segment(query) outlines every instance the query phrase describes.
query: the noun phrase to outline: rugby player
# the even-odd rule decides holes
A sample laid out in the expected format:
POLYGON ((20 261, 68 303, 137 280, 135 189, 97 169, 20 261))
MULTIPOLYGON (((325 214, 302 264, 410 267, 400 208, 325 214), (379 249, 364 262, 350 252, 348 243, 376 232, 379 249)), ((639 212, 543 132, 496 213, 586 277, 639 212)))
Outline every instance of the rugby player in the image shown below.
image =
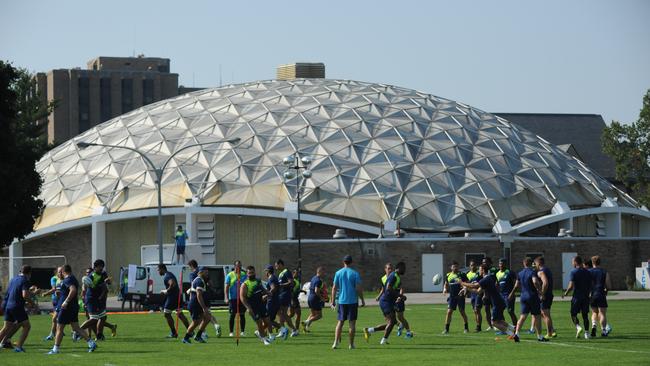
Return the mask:
POLYGON ((467 278, 464 273, 460 272, 458 262, 454 261, 450 267, 451 271, 446 274, 443 287, 443 294, 449 294, 447 301, 448 304, 445 321, 445 328, 441 334, 448 334, 453 312, 458 308, 461 316, 464 322, 464 333, 468 333, 468 321, 465 310, 465 295, 460 293, 461 287, 461 282, 467 282, 467 278))
POLYGON ((576 339, 584 332, 584 339, 590 339, 588 316, 590 301, 589 297, 592 289, 592 281, 590 272, 584 266, 583 260, 579 255, 573 258, 574 271, 573 269, 570 274, 570 280, 567 288, 563 295, 566 296, 573 291, 570 310, 571 318, 576 328, 576 339), (582 316, 584 327, 581 326, 577 316, 579 312, 582 316))
POLYGON ((371 334, 377 331, 385 331, 380 341, 380 345, 388 344, 388 339, 396 322, 395 304, 399 296, 400 297, 398 280, 400 279, 395 272, 392 264, 388 262, 385 266, 385 271, 387 275, 381 294, 379 297, 379 306, 382 313, 384 315, 385 323, 375 327, 363 328, 364 338, 368 341, 371 334))
POLYGON ((526 257, 523 262, 524 268, 518 273, 516 281, 509 295, 509 299, 514 300, 517 288, 521 288, 520 300, 521 308, 521 314, 516 326, 514 337, 516 342, 519 338, 519 333, 525 322, 529 314, 531 314, 533 325, 539 342, 544 342, 549 340, 541 335, 541 329, 540 314, 541 316, 539 291, 542 287, 538 277, 536 271, 531 268, 532 260, 530 257, 526 257))
MULTIPOLYGON (((492 306, 490 297, 483 293, 482 298, 482 302, 484 306, 485 312, 485 317, 487 325, 486 331, 490 331, 497 330, 492 324, 491 315, 491 308, 492 306)), ((498 269, 493 266, 492 258, 488 257, 484 257, 481 264, 484 264, 488 266, 490 274, 495 275, 498 269)))
POLYGON ((239 296, 239 286, 246 281, 247 276, 242 269, 242 264, 240 260, 235 260, 234 265, 234 269, 228 273, 225 279, 225 288, 226 300, 229 306, 229 336, 233 338, 235 329, 235 322, 237 314, 239 312, 240 336, 245 336, 245 315, 246 309, 239 296))
POLYGON ((291 337, 298 336, 298 331, 291 320, 288 315, 288 310, 291 305, 292 291, 294 285, 292 273, 285 267, 284 262, 279 258, 275 263, 275 268, 278 272, 278 277, 280 289, 278 298, 279 302, 279 309, 278 309, 280 329, 278 336, 286 340, 289 334, 288 328, 292 329, 291 337))
POLYGON ((268 294, 266 300, 266 308, 270 323, 268 328, 271 339, 275 339, 275 335, 272 334, 273 328, 280 330, 282 325, 275 321, 276 316, 279 309, 279 297, 280 287, 278 277, 274 273, 274 265, 268 265, 265 269, 266 276, 267 280, 266 285, 266 290, 268 294))
POLYGON ((508 268, 508 264, 506 259, 500 258, 498 264, 499 269, 496 273, 496 277, 498 281, 499 287, 500 292, 506 304, 506 308, 512 322, 512 324, 517 324, 517 318, 514 309, 515 301, 514 297, 510 298, 509 296, 514 286, 515 280, 515 276, 508 268))
POLYGON ((246 270, 247 279, 241 284, 239 297, 248 311, 251 317, 255 322, 258 328, 255 332, 255 335, 267 346, 271 344, 271 340, 267 339, 267 329, 270 337, 271 327, 271 322, 268 316, 267 309, 264 304, 264 297, 268 297, 270 295, 264 288, 261 281, 256 278, 255 268, 252 266, 248 266, 246 270))
POLYGON ((175 275, 167 270, 166 264, 158 264, 158 272, 160 276, 163 276, 163 282, 166 288, 160 292, 165 296, 163 304, 163 313, 170 330, 169 338, 177 338, 178 336, 172 316, 172 311, 176 311, 178 317, 186 328, 189 328, 189 323, 182 311, 183 302, 179 295, 180 289, 175 275))
POLYGON ((591 333, 592 338, 596 336, 597 323, 599 323, 601 327, 601 337, 607 337, 611 331, 611 326, 608 324, 606 315, 608 306, 606 297, 609 289, 611 288, 611 282, 609 274, 606 270, 601 267, 601 257, 596 255, 591 258, 593 267, 589 271, 591 275, 593 286, 591 294, 592 324, 591 333))
POLYGON ((557 336, 553 323, 551 315, 551 309, 554 297, 553 292, 553 275, 549 268, 545 264, 545 258, 541 256, 535 259, 535 264, 537 272, 537 275, 541 282, 540 297, 540 310, 545 323, 547 332, 546 337, 549 338, 553 338, 557 336))
POLYGON ((299 274, 297 269, 292 270, 293 282, 294 284, 292 288, 291 299, 291 304, 288 315, 291 320, 294 316, 296 320, 292 320, 293 324, 295 324, 296 330, 291 334, 292 338, 298 334, 298 325, 301 324, 301 309, 299 299, 300 292, 305 293, 305 291, 301 289, 301 284, 299 278, 299 274))
POLYGON ((335 330, 335 339, 331 349, 336 349, 341 341, 341 335, 343 326, 346 320, 349 321, 349 348, 354 350, 355 346, 354 342, 356 327, 356 322, 358 314, 358 303, 361 299, 361 306, 364 307, 365 303, 361 286, 361 279, 359 273, 355 270, 351 268, 352 258, 349 254, 343 258, 343 268, 339 269, 335 274, 332 289, 331 299, 332 299, 331 307, 338 310, 337 324, 335 330))
POLYGON ((21 335, 15 345, 14 352, 25 352, 23 346, 29 334, 31 327, 27 313, 25 310, 25 305, 34 306, 30 294, 30 281, 32 269, 26 265, 21 267, 21 272, 11 280, 4 298, 3 304, 4 322, 3 327, 0 331, 0 342, 5 343, 18 329, 22 327, 21 335))
MULTIPOLYGON (((410 326, 404 315, 405 309, 405 305, 406 297, 404 294, 404 289, 402 286, 401 276, 405 275, 406 267, 405 262, 398 262, 395 267, 395 271, 397 279, 396 284, 399 291, 399 295, 395 303, 395 309, 398 325, 397 334, 398 338, 402 333, 405 328, 406 331, 405 336, 407 339, 411 339, 414 336, 410 329, 410 326)), ((386 282, 383 279, 382 282, 386 282)))
MULTIPOLYGON (((475 316, 476 325, 475 332, 481 332, 482 319, 482 315, 481 311, 483 306, 482 298, 482 294, 478 293, 471 293, 470 298, 471 303, 473 311, 475 316)), ((479 273, 478 264, 476 260, 471 260, 469 265, 470 271, 466 275, 468 282, 473 283, 477 283, 483 278, 479 273)))
POLYGON ((191 289, 190 298, 188 305, 188 309, 191 315, 192 320, 182 341, 182 343, 188 344, 191 343, 191 338, 195 330, 198 329, 193 339, 201 344, 207 342, 201 336, 211 319, 211 313, 207 301, 206 295, 208 272, 208 268, 203 266, 198 268, 198 276, 192 281, 190 291, 191 289))
POLYGON ((310 316, 302 323, 304 332, 308 332, 312 323, 322 318, 322 311, 324 304, 328 299, 326 297, 328 294, 322 291, 324 286, 323 279, 325 272, 324 267, 318 267, 315 275, 311 278, 308 296, 308 305, 310 309, 310 316))
POLYGON ((50 280, 51 289, 47 291, 42 294, 44 296, 51 295, 52 307, 52 321, 50 333, 43 339, 47 341, 53 340, 56 332, 56 307, 60 293, 60 286, 63 279, 63 268, 58 266, 50 280))

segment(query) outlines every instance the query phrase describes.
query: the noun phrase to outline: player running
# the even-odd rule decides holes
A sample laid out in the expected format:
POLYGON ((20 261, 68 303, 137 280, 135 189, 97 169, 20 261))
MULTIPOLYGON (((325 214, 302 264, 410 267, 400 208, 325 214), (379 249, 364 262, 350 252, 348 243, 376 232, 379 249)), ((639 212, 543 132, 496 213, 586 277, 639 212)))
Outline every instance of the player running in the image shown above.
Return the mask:
POLYGON ((541 282, 540 297, 540 308, 543 319, 544 319, 547 331, 546 338, 552 338, 557 337, 557 333, 555 331, 551 315, 551 309, 554 297, 553 292, 553 275, 549 268, 545 266, 545 258, 541 256, 535 259, 535 264, 537 272, 537 275, 541 282))
POLYGON ((315 275, 311 278, 308 296, 308 304, 311 313, 307 319, 302 324, 304 332, 309 332, 312 323, 322 318, 322 311, 324 304, 329 298, 322 279, 325 274, 325 271, 323 267, 318 267, 315 275))
POLYGON ((490 273, 490 267, 484 262, 479 268, 479 273, 483 278, 477 283, 461 282, 462 286, 471 292, 478 293, 483 290, 485 296, 489 297, 491 305, 491 317, 493 326, 512 337, 515 342, 518 342, 518 338, 514 338, 513 327, 506 322, 505 321, 503 314, 506 305, 497 287, 498 283, 495 275, 490 273))
MULTIPOLYGON (((198 278, 198 262, 192 258, 187 264, 190 269, 189 278, 190 285, 197 276, 198 278)), ((221 327, 217 320, 211 312, 210 315, 210 323, 215 327, 215 333, 217 337, 221 337, 221 327)), ((206 287, 210 289, 211 285, 209 278, 206 281, 206 287)), ((202 337, 205 341, 208 337, 207 332, 203 332, 202 337)), ((192 289, 188 289, 186 294, 190 295, 192 289)), ((207 288, 205 293, 207 294, 207 288)), ((207 303, 207 296, 206 301, 207 303)))
MULTIPOLYGON (((406 267, 405 262, 398 262, 395 267, 395 269, 397 280, 396 284, 399 290, 399 295, 395 303, 395 311, 398 324, 397 335, 398 337, 401 336, 403 331, 406 329, 405 338, 410 339, 414 336, 410 329, 410 326, 404 315, 405 309, 405 302, 407 298, 404 294, 404 288, 402 287, 401 276, 405 275, 406 267)), ((382 278, 382 283, 386 282, 382 278)))
MULTIPOLYGON (((475 318, 476 324, 475 332, 481 332, 482 318, 482 313, 481 313, 483 305, 482 298, 482 294, 478 293, 471 293, 470 298, 471 303, 475 318)), ((483 278, 479 273, 478 264, 476 260, 470 260, 470 271, 466 275, 467 279, 469 283, 477 283, 483 278)))
POLYGON ((280 332, 278 333, 278 337, 282 337, 285 341, 289 334, 287 326, 292 329, 291 337, 298 336, 298 331, 292 322, 290 317, 288 315, 288 310, 291 304, 292 293, 293 285, 294 287, 293 277, 290 271, 285 267, 284 262, 279 258, 275 263, 275 269, 277 270, 280 289, 278 298, 279 302, 279 308, 278 312, 279 316, 280 332))
POLYGON ((538 341, 545 342, 549 340, 541 335, 541 324, 540 317, 541 313, 540 306, 539 290, 541 289, 541 283, 535 270, 531 268, 532 260, 530 257, 526 257, 523 262, 524 269, 519 272, 515 283, 509 295, 509 299, 514 299, 517 288, 521 288, 520 300, 521 308, 521 314, 516 326, 514 337, 515 341, 519 341, 519 333, 525 322, 529 314, 531 314, 533 325, 538 341))
POLYGON ((592 325, 591 332, 592 337, 596 337, 597 323, 599 321, 601 328, 601 337, 607 337, 611 331, 612 327, 608 324, 606 315, 608 306, 606 297, 608 291, 611 287, 611 282, 609 274, 606 270, 600 267, 601 261, 600 256, 593 256, 591 259, 593 268, 589 270, 592 279, 593 287, 591 293, 592 325))
POLYGON ((51 295, 52 307, 52 316, 51 329, 49 334, 44 339, 45 341, 49 341, 53 340, 56 332, 56 307, 60 293, 60 288, 63 278, 63 268, 58 266, 50 280, 51 289, 47 291, 42 294, 44 296, 51 295))
POLYGON ((117 326, 106 322, 107 317, 106 304, 108 289, 107 285, 110 283, 110 279, 104 270, 105 264, 104 260, 98 259, 93 264, 93 270, 87 276, 90 282, 85 286, 84 300, 89 316, 89 320, 85 321, 81 326, 82 329, 92 329, 96 334, 96 340, 104 340, 103 330, 104 326, 108 327, 112 331, 112 336, 116 335, 117 326))
POLYGON ((228 273, 225 279, 225 288, 226 300, 229 305, 229 336, 233 338, 235 330, 235 322, 237 314, 239 312, 240 332, 240 336, 244 336, 245 332, 245 316, 246 308, 242 302, 239 293, 239 287, 246 281, 247 276, 242 269, 242 264, 240 260, 236 260, 234 263, 234 269, 228 273))
POLYGON ((170 330, 169 338, 177 338, 178 336, 172 316, 172 311, 176 311, 177 316, 186 328, 189 328, 189 323, 182 311, 183 302, 180 296, 180 291, 178 282, 175 275, 167 270, 166 264, 159 264, 157 268, 160 276, 163 276, 163 282, 165 285, 166 289, 161 291, 161 292, 165 297, 163 304, 163 313, 170 330))
POLYGON ((589 297, 592 289, 592 281, 590 272, 583 266, 583 260, 579 255, 573 258, 574 270, 571 271, 570 276, 570 280, 567 288, 562 297, 566 296, 573 291, 573 296, 571 302, 571 309, 570 311, 572 320, 576 328, 576 338, 579 338, 584 331, 584 339, 590 339, 590 335, 588 331, 589 327, 588 317, 590 301, 589 297), (584 327, 581 326, 576 314, 581 313, 583 320, 584 327))
POLYGON ((332 299, 331 307, 338 309, 338 319, 335 331, 335 339, 331 349, 336 349, 341 341, 341 335, 343 326, 346 320, 349 321, 349 349, 355 349, 354 339, 356 328, 356 322, 358 314, 358 303, 360 298, 361 306, 364 307, 365 303, 361 286, 361 279, 359 273, 350 267, 353 258, 347 254, 343 259, 343 268, 339 269, 335 274, 332 289, 331 299, 332 299))
POLYGON ((10 281, 7 291, 5 295, 3 304, 4 322, 3 327, 0 331, 0 342, 4 342, 12 337, 18 329, 22 327, 21 335, 15 345, 14 352, 25 352, 23 346, 29 334, 31 327, 27 313, 25 310, 26 303, 30 307, 34 305, 31 299, 30 290, 31 266, 26 265, 21 268, 21 272, 10 281))
POLYGON ((464 273, 460 272, 458 262, 454 261, 450 267, 451 271, 446 274, 443 289, 443 294, 449 294, 447 300, 448 306, 445 321, 445 328, 442 334, 444 335, 448 334, 453 312, 458 308, 461 316, 464 322, 464 333, 468 333, 468 321, 465 309, 465 295, 460 293, 461 287, 461 282, 468 282, 467 278, 464 273))
MULTIPOLYGON (((490 297, 483 293, 482 298, 482 302, 484 306, 485 312, 485 317, 487 325, 486 331, 490 331, 497 330, 492 324, 491 315, 491 310, 492 306, 491 302, 490 297)), ((498 270, 495 266, 494 268, 492 260, 490 257, 484 257, 481 264, 487 265, 489 269, 489 273, 495 276, 498 270)))
POLYGON ((267 346, 271 344, 271 340, 267 338, 267 329, 269 337, 271 330, 271 322, 268 316, 267 309, 264 304, 264 297, 271 295, 264 288, 260 280, 256 279, 255 268, 252 266, 248 266, 246 270, 247 279, 241 284, 239 298, 248 310, 249 314, 255 322, 258 328, 255 332, 255 335, 267 346))
POLYGON ((208 273, 208 268, 203 266, 198 268, 198 276, 192 281, 190 291, 190 299, 188 303, 188 309, 191 315, 192 320, 181 343, 190 344, 194 330, 198 329, 193 339, 201 344, 206 342, 201 336, 211 319, 211 313, 208 305, 206 296, 208 273))
POLYGON ((506 304, 506 308, 509 315, 513 324, 517 324, 517 318, 514 311, 515 299, 509 297, 510 293, 511 293, 514 286, 515 280, 515 275, 508 268, 508 264, 506 259, 500 258, 498 264, 499 269, 496 273, 496 277, 498 281, 499 287, 500 292, 506 304))
POLYGON ((363 330, 365 339, 368 342, 370 335, 376 331, 384 331, 384 334, 380 341, 380 345, 388 344, 388 339, 393 328, 397 321, 395 311, 395 304, 400 296, 399 288, 400 284, 398 281, 400 281, 399 277, 395 272, 392 264, 388 262, 385 266, 386 278, 382 291, 379 297, 379 307, 385 319, 385 323, 376 327, 364 328, 363 330))
POLYGON ((78 298, 79 283, 72 273, 71 265, 67 264, 63 267, 64 280, 61 285, 61 295, 58 300, 57 307, 58 312, 57 319, 57 329, 54 346, 48 353, 51 355, 60 353, 59 350, 63 337, 63 333, 66 325, 70 324, 73 331, 87 342, 88 346, 88 352, 93 352, 97 347, 96 343, 89 337, 85 330, 81 329, 78 322, 79 305, 78 298))
POLYGON ((274 339, 276 337, 272 333, 274 328, 278 330, 281 330, 281 325, 275 321, 276 316, 280 306, 279 295, 280 290, 280 286, 278 278, 274 273, 274 265, 268 265, 265 269, 266 279, 267 277, 266 286, 266 290, 268 294, 266 301, 266 308, 268 316, 270 321, 270 326, 268 327, 270 339, 274 339))
POLYGON ((301 308, 299 298, 300 293, 306 293, 301 287, 298 270, 294 269, 292 272, 293 280, 294 286, 293 284, 292 291, 291 304, 288 315, 290 319, 294 317, 296 319, 291 321, 295 324, 296 331, 291 334, 292 337, 298 335, 298 327, 301 322, 301 308))

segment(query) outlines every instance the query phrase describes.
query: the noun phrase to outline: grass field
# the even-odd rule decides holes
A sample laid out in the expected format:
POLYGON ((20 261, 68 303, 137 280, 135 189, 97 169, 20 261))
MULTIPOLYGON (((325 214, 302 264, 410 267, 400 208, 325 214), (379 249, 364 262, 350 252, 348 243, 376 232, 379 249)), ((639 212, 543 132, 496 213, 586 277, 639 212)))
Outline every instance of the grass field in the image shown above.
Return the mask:
MULTIPOLYGON (((265 348, 252 334, 251 321, 247 319, 247 335, 237 347, 233 338, 214 338, 214 328, 208 328, 210 337, 207 344, 181 344, 180 340, 165 339, 167 328, 160 314, 111 315, 109 321, 118 324, 118 336, 99 343, 96 353, 87 354, 85 342, 73 343, 69 336, 65 338, 59 355, 49 356, 44 354, 51 348, 51 342, 41 341, 48 332, 49 316, 31 316, 32 330, 26 345, 27 354, 17 354, 9 350, 0 351, 0 365, 161 365, 168 366, 195 363, 205 365, 236 363, 243 365, 307 364, 312 365, 381 365, 387 363, 409 365, 437 364, 464 365, 529 365, 533 364, 550 365, 650 365, 650 301, 610 301, 610 321, 614 329, 609 338, 575 339, 575 331, 568 318, 568 302, 555 302, 553 312, 559 336, 549 343, 536 343, 534 336, 524 335, 521 344, 516 344, 502 336, 497 337, 491 332, 463 334, 461 318, 455 312, 450 335, 439 335, 443 327, 445 306, 441 305, 408 305, 406 314, 416 338, 409 340, 392 335, 388 346, 379 346, 380 335, 374 334, 367 344, 362 335, 360 327, 377 325, 382 317, 377 306, 360 309, 356 350, 348 350, 345 335, 341 349, 331 350, 336 312, 325 309, 324 319, 314 324, 311 333, 284 341, 280 340, 265 348)), ((216 318, 227 328, 227 312, 215 311, 216 318)), ((470 320, 470 330, 475 326, 470 320)))

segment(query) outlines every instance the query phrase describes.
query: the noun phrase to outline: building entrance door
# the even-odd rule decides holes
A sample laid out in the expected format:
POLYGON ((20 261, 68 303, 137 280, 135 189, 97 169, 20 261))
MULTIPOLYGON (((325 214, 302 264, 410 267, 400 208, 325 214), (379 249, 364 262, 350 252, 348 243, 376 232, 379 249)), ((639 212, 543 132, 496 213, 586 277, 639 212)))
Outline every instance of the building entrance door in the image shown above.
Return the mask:
POLYGON ((440 274, 444 276, 443 259, 443 254, 422 254, 422 292, 442 292, 442 282, 438 285, 434 285, 432 282, 433 275, 440 274))

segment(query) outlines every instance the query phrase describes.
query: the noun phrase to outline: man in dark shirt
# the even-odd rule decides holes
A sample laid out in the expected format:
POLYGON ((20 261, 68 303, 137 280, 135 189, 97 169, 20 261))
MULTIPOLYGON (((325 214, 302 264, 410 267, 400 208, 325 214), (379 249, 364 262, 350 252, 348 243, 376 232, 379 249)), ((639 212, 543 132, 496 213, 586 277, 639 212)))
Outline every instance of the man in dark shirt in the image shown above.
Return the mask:
POLYGON ((464 322, 464 333, 468 333, 468 321, 465 310, 465 295, 460 293, 461 287, 461 282, 468 282, 467 278, 464 273, 460 272, 458 262, 454 261, 450 267, 451 272, 447 273, 444 279, 443 294, 449 294, 447 301, 448 305, 445 322, 445 328, 442 334, 448 334, 453 313, 457 307, 464 322))
POLYGON ((592 323, 591 336, 595 338, 596 334, 597 322, 599 322, 601 326, 601 336, 606 338, 611 331, 611 326, 608 324, 606 315, 608 306, 606 297, 608 291, 611 287, 611 281, 608 272, 600 266, 601 262, 600 256, 593 256, 591 259, 593 268, 589 270, 592 280, 593 287, 592 290, 591 295, 592 323))
POLYGON ((273 332, 273 328, 279 330, 281 327, 280 323, 276 322, 276 316, 279 309, 279 297, 280 287, 278 277, 274 273, 274 269, 273 265, 269 265, 265 268, 266 280, 267 278, 265 288, 268 293, 266 300, 266 312, 270 322, 269 329, 269 337, 272 342, 275 338, 273 332))
POLYGON ((380 345, 388 344, 388 338, 396 322, 395 304, 399 296, 400 296, 399 289, 400 284, 398 283, 399 277, 395 272, 392 263, 386 263, 385 266, 386 279, 383 285, 382 291, 378 299, 380 309, 385 319, 385 323, 378 326, 366 328, 363 329, 364 334, 364 338, 368 341, 371 334, 377 331, 384 331, 384 335, 380 341, 380 345))
POLYGON ((541 335, 541 327, 540 316, 541 314, 539 292, 541 285, 536 271, 532 267, 533 260, 529 257, 526 257, 523 262, 524 269, 518 273, 517 279, 508 298, 514 300, 516 289, 521 288, 520 302, 521 304, 521 314, 516 326, 514 337, 518 338, 520 330, 523 326, 529 314, 532 314, 532 321, 535 332, 539 342, 545 342, 549 340, 541 335))
POLYGON ((311 277, 308 296, 308 304, 311 313, 307 319, 302 323, 304 332, 308 332, 312 323, 322 318, 322 310, 327 299, 327 291, 322 280, 325 273, 324 267, 318 267, 315 276, 311 277))
POLYGON ((570 311, 572 320, 576 328, 576 338, 579 338, 583 331, 585 339, 589 339, 590 335, 587 331, 589 328, 588 316, 590 300, 590 296, 592 288, 592 280, 589 271, 583 267, 583 260, 579 255, 573 258, 574 270, 571 271, 568 287, 562 296, 566 296, 573 291, 573 296, 571 302, 571 309, 570 311), (581 327, 577 317, 578 313, 581 313, 583 321, 584 327, 581 327))
POLYGON ((34 305, 31 299, 29 290, 30 286, 31 266, 23 266, 20 274, 11 280, 3 302, 4 324, 2 330, 0 330, 0 342, 12 336, 15 331, 22 327, 21 335, 14 349, 15 352, 24 352, 23 346, 31 328, 27 313, 25 310, 25 304, 32 306, 34 305))
POLYGON ((172 316, 172 311, 176 311, 177 316, 182 322, 187 329, 189 327, 189 323, 182 311, 183 304, 182 299, 179 295, 179 285, 174 274, 168 271, 165 264, 158 264, 158 272, 160 276, 163 276, 163 281, 166 289, 161 291, 161 293, 166 296, 163 305, 163 313, 170 330, 169 338, 177 338, 178 336, 172 316))
POLYGON ((509 296, 514 286, 516 274, 512 272, 508 269, 508 264, 506 259, 500 258, 498 264, 499 269, 496 274, 497 280, 498 280, 499 290, 506 304, 506 308, 509 315, 513 324, 517 324, 517 319, 514 310, 515 301, 514 297, 510 298, 509 296))
POLYGON ((288 310, 291 304, 292 290, 294 285, 292 273, 285 267, 284 262, 279 258, 275 263, 275 268, 278 273, 278 278, 280 287, 279 296, 279 308, 278 312, 279 318, 279 322, 281 326, 279 336, 286 340, 289 334, 287 326, 292 329, 291 337, 298 336, 298 331, 288 314, 288 310))

